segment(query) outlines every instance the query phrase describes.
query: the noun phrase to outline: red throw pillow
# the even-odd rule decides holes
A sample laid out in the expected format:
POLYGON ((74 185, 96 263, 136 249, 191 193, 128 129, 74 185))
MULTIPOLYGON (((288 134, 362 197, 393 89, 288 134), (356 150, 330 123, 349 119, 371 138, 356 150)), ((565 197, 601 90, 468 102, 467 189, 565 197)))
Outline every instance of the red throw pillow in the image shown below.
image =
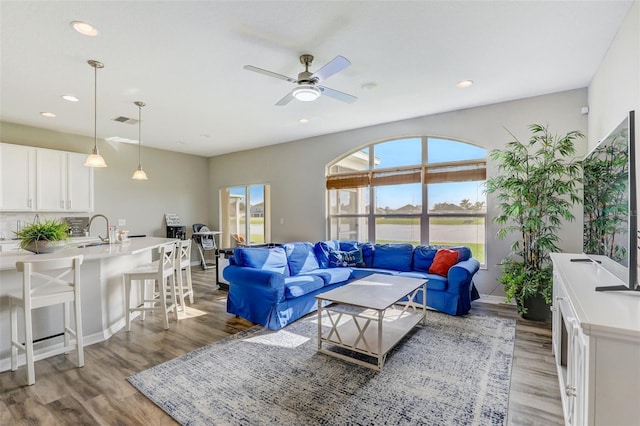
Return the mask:
POLYGON ((438 249, 432 264, 429 269, 429 273, 440 275, 446 277, 450 268, 457 263, 459 254, 458 252, 453 250, 447 249, 438 249))

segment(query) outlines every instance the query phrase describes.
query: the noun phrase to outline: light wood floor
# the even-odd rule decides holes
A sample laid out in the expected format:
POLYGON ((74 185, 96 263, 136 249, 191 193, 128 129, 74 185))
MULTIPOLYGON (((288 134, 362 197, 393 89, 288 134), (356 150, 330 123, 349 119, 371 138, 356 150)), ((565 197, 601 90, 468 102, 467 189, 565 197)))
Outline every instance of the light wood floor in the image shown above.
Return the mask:
MULTIPOLYGON (((172 320, 169 331, 163 330, 161 317, 150 315, 145 322, 133 320, 131 333, 121 330, 108 340, 85 348, 85 367, 75 368, 75 354, 71 354, 68 359, 62 355, 36 362, 36 385, 26 387, 26 370, 23 366, 15 372, 0 372, 0 425, 57 425, 61 424, 136 425, 153 425, 176 424, 173 420, 128 383, 126 377, 252 326, 249 322, 226 313, 226 292, 214 289, 214 270, 203 271, 195 266, 193 273, 196 301, 188 310, 189 317, 181 320, 177 324, 172 320)), ((551 325, 530 322, 518 319, 510 392, 508 425, 563 425, 559 389, 551 348, 551 325)), ((513 306, 475 303, 472 312, 476 314, 517 318, 513 306)))

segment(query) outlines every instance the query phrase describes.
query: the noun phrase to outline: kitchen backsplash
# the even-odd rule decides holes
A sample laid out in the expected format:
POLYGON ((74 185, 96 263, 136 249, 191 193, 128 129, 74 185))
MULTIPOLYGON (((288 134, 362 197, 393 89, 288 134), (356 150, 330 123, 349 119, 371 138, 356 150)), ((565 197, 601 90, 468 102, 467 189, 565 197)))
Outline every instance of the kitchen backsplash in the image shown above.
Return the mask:
MULTIPOLYGON (((8 212, 2 212, 0 215, 0 239, 13 239, 18 228, 18 226, 22 227, 34 222, 36 219, 36 213, 28 213, 18 212, 14 213, 8 212)), ((45 213, 38 213, 37 216, 40 220, 61 219, 70 216, 70 212, 61 212, 57 213, 51 212, 45 213)), ((72 216, 84 216, 84 215, 76 213, 72 216)), ((91 215, 87 214, 88 218, 91 215)))

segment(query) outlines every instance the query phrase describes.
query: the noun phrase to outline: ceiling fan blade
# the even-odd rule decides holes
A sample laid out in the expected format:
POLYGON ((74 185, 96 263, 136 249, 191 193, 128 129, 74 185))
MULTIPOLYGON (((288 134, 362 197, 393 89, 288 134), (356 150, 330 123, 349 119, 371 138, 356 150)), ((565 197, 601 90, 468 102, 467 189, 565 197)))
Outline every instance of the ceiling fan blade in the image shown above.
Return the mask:
POLYGON ((343 56, 338 55, 332 60, 326 64, 317 71, 310 76, 310 80, 311 79, 317 78, 319 82, 325 80, 333 75, 351 65, 351 62, 343 56))
POLYGON ((288 81, 292 83, 297 83, 297 80, 290 77, 266 70, 250 65, 246 65, 243 67, 246 71, 247 70, 255 72, 276 78, 283 80, 288 81))
POLYGON ((358 98, 352 95, 342 92, 323 86, 316 86, 321 90, 322 94, 340 101, 348 103, 354 103, 358 98))
POLYGON ((282 106, 287 105, 290 101, 294 99, 293 92, 294 91, 291 91, 285 96, 281 99, 274 105, 278 106, 282 106))

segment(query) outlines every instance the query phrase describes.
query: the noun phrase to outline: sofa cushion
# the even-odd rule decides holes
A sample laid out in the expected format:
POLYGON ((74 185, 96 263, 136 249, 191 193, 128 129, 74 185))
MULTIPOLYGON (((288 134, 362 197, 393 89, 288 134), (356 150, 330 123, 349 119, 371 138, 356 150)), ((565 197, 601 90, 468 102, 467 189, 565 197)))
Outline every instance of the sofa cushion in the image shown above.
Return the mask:
POLYGON ((346 240, 342 241, 339 241, 339 249, 342 251, 350 251, 357 250, 359 247, 361 243, 357 241, 353 240, 346 240))
POLYGON ((459 254, 458 251, 447 249, 441 248, 443 249, 438 249, 431 266, 429 269, 429 273, 440 275, 446 277, 448 272, 450 268, 458 262, 458 258, 459 254))
POLYGON ((395 270, 368 268, 352 268, 351 278, 356 279, 360 279, 376 273, 378 274, 391 275, 397 275, 400 273, 395 270))
POLYGON ((427 286, 428 290, 432 290, 445 291, 448 287, 448 283, 447 279, 441 276, 424 272, 414 271, 409 272, 401 272, 398 274, 399 276, 415 278, 423 278, 428 280, 427 286))
POLYGON ((459 255, 458 258, 458 262, 465 261, 471 258, 472 254, 471 249, 467 246, 457 246, 453 247, 442 247, 452 250, 457 251, 459 255))
POLYGON ((417 271, 428 272, 430 268, 437 251, 437 247, 431 246, 418 246, 414 248, 413 257, 413 270, 417 271))
POLYGON ((297 275, 284 278, 285 299, 295 298, 314 291, 324 286, 324 282, 323 279, 317 276, 309 275, 297 275))
POLYGON ((290 273, 290 275, 297 275, 319 268, 319 265, 314 250, 313 244, 309 242, 290 242, 283 245, 286 255, 290 273))
POLYGON ((354 249, 356 250, 347 251, 329 250, 329 268, 344 267, 361 267, 365 266, 362 251, 358 249, 354 249))
POLYGON ((365 243, 361 243, 360 242, 359 247, 362 251, 363 255, 363 259, 366 267, 373 267, 374 251, 374 244, 370 243, 371 242, 367 242, 365 243))
POLYGON ((373 267, 376 268, 388 269, 400 271, 412 271, 411 265, 413 252, 413 246, 410 244, 396 243, 394 244, 376 244, 375 247, 373 259, 373 267))
POLYGON ((338 240, 330 240, 326 241, 321 241, 316 243, 314 247, 314 251, 318 262, 321 268, 328 268, 329 262, 328 256, 330 250, 340 250, 340 244, 338 240))
POLYGON ((239 247, 234 250, 234 257, 236 265, 266 270, 281 273, 285 275, 289 275, 289 270, 285 251, 282 247, 268 248, 239 247))
POLYGON ((308 275, 314 275, 320 277, 324 281, 324 285, 326 286, 338 283, 349 280, 351 278, 352 268, 321 268, 311 271, 307 272, 308 275))

